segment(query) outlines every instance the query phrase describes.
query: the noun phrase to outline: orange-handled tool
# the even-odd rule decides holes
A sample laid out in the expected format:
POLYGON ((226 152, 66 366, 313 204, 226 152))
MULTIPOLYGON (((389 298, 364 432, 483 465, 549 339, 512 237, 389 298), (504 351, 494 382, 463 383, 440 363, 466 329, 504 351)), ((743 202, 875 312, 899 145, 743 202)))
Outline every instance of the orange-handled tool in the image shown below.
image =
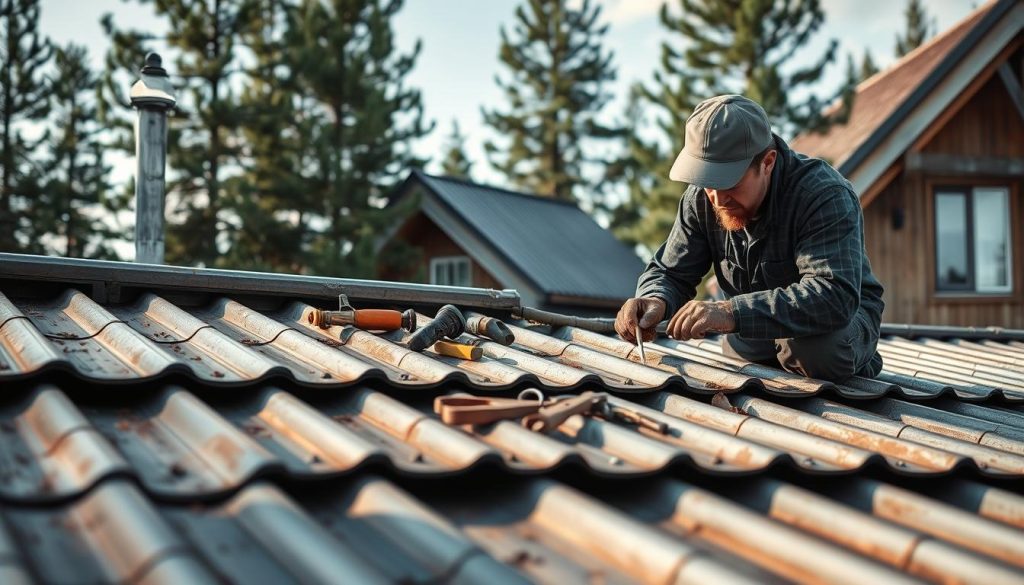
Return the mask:
POLYGON ((416 317, 414 311, 410 309, 403 311, 380 309, 355 309, 349 303, 346 295, 342 294, 339 298, 339 311, 332 311, 315 309, 310 312, 307 319, 310 324, 326 329, 333 325, 353 325, 359 329, 390 331, 401 329, 411 332, 416 329, 416 317))

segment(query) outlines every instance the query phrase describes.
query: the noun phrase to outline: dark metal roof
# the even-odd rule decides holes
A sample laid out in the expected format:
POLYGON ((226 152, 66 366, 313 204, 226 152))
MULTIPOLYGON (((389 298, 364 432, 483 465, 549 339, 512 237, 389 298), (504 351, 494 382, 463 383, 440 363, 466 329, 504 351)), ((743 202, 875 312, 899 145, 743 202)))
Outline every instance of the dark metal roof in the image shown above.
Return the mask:
MULTIPOLYGON (((887 368, 879 380, 855 380, 838 386, 725 359, 712 341, 682 343, 662 338, 647 348, 647 364, 641 364, 629 343, 581 329, 511 321, 517 341, 511 348, 486 342, 480 363, 407 352, 397 337, 306 328, 303 302, 246 306, 227 296, 192 304, 170 302, 154 290, 125 303, 101 302, 73 289, 56 295, 28 286, 0 299, 0 561, 0 582, 94 583, 331 582, 445 583, 516 582, 909 582, 1021 583, 1024 573, 1024 331, 890 328, 881 346, 887 368), (502 393, 533 386, 551 394, 580 389, 611 391, 612 401, 667 424, 667 434, 593 417, 575 416, 549 435, 531 431, 510 420, 482 426, 446 426, 430 408, 439 392, 502 393)), ((111 265, 108 283, 122 278, 111 265)))
MULTIPOLYGON (((1001 342, 997 348, 977 350, 975 342, 890 338, 880 343, 888 367, 875 380, 856 377, 838 385, 723 356, 714 340, 682 342, 660 337, 649 349, 646 364, 640 364, 635 345, 576 327, 555 328, 523 322, 509 322, 517 343, 510 347, 464 335, 462 341, 480 343, 485 359, 475 362, 411 351, 402 345, 403 331, 382 335, 335 326, 324 331, 308 322, 313 305, 294 301, 274 310, 259 311, 225 296, 198 307, 181 307, 153 293, 144 293, 133 304, 104 307, 82 292, 71 288, 53 299, 10 299, 0 292, 0 381, 28 379, 53 371, 69 371, 91 382, 134 384, 183 377, 215 387, 246 386, 259 383, 294 383, 309 387, 338 387, 377 381, 405 388, 472 387, 494 391, 534 386, 550 392, 575 390, 595 385, 615 392, 684 391, 711 394, 721 391, 755 391, 783 397, 807 397, 821 394, 860 399, 890 395, 914 399, 952 395, 969 402, 997 398, 1009 401, 1024 401, 1024 383, 1021 379, 1023 357, 1015 346, 1001 342)), ((421 324, 430 318, 420 313, 421 324)))
POLYGON ((572 203, 490 187, 452 178, 436 177, 415 170, 413 176, 417 178, 474 232, 484 242, 505 258, 545 294, 606 299, 624 299, 632 296, 637 276, 644 266, 635 253, 600 226, 587 214, 572 203))

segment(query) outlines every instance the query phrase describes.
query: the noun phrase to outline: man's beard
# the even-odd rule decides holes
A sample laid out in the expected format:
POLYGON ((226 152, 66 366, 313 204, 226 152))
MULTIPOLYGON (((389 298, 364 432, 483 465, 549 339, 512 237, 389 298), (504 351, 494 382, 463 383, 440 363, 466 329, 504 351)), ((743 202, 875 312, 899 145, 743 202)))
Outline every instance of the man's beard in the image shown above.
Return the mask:
POLYGON ((745 209, 741 207, 731 208, 733 209, 714 207, 718 223, 724 229, 731 232, 740 230, 746 227, 749 221, 749 217, 745 209))

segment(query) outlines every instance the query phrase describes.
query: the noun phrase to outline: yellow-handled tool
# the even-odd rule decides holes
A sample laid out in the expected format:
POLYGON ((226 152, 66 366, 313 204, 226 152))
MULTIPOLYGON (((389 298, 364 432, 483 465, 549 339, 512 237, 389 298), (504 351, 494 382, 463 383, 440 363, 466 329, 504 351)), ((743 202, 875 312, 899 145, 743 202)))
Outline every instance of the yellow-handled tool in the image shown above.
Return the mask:
POLYGON ((440 355, 472 361, 478 361, 482 356, 482 350, 480 346, 447 341, 436 341, 433 346, 433 350, 440 355))

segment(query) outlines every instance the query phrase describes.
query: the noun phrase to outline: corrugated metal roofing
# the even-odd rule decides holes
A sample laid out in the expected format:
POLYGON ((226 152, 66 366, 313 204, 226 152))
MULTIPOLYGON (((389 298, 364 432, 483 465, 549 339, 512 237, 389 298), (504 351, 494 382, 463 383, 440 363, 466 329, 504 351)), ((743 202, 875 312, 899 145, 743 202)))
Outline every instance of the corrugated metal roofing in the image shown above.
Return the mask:
POLYGON ((198 305, 175 303, 148 292, 129 304, 98 302, 78 290, 27 297, 23 293, 0 298, 0 582, 246 583, 717 582, 1024 582, 1024 346, 1012 332, 906 330, 883 340, 886 370, 879 380, 856 380, 839 386, 792 376, 771 368, 729 361, 711 340, 683 343, 662 338, 647 348, 647 364, 640 364, 629 343, 581 329, 510 321, 518 340, 511 348, 484 341, 485 358, 477 363, 406 351, 398 336, 308 328, 302 302, 256 310, 226 296, 198 305), (511 420, 476 426, 447 426, 430 408, 434 395, 456 392, 507 395, 530 386, 551 395, 586 390, 613 392, 610 401, 666 424, 667 433, 580 414, 545 435, 511 420))
POLYGON ((643 267, 637 256, 574 204, 476 184, 456 179, 436 177, 417 172, 416 176, 476 233, 548 294, 613 299, 624 299, 632 296, 636 276, 643 267))
MULTIPOLYGON (((662 337, 647 350, 647 362, 640 365, 636 346, 618 339, 574 327, 555 328, 522 322, 508 322, 517 339, 511 348, 466 334, 461 341, 481 344, 485 358, 476 362, 444 357, 430 351, 420 354, 404 348, 402 331, 382 335, 336 326, 324 331, 308 322, 313 306, 294 301, 277 310, 260 312, 224 296, 201 307, 181 307, 149 292, 130 305, 105 307, 78 290, 70 289, 57 298, 13 300, 0 293, 0 381, 30 378, 51 371, 70 371, 88 381, 131 384, 183 375, 212 386, 235 386, 266 382, 292 382, 311 387, 334 387, 376 381, 412 388, 436 388, 453 384, 493 391, 535 386, 550 392, 573 390, 592 385, 619 392, 666 390, 712 393, 737 390, 762 391, 778 396, 803 397, 820 394, 862 398, 890 395, 916 399, 952 394, 965 401, 994 399, 1024 401, 1024 350, 1007 343, 978 350, 969 341, 909 340, 893 336, 880 342, 887 369, 875 379, 854 378, 838 385, 723 356, 716 340, 681 342, 662 337)), ((421 324, 430 319, 420 313, 421 324)))

